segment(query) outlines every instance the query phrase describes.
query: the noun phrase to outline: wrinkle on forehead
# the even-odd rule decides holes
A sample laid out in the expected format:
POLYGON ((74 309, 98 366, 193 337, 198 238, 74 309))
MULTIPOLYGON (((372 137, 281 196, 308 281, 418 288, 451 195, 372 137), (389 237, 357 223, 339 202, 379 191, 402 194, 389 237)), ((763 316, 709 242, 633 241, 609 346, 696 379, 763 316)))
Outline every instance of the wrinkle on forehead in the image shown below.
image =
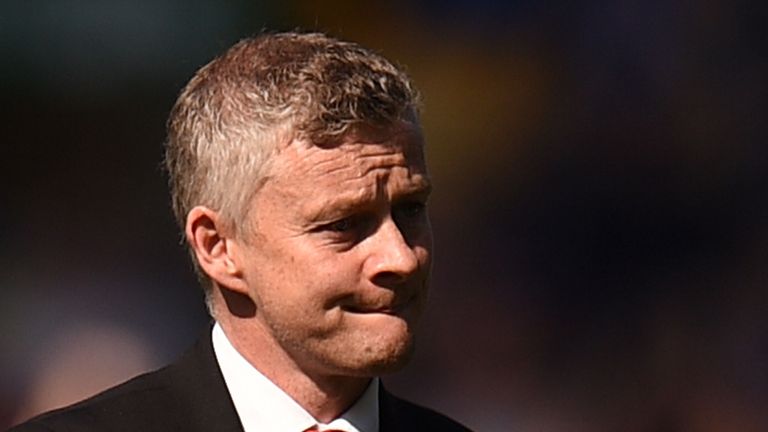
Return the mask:
POLYGON ((325 159, 311 167, 311 172, 321 175, 337 175, 344 177, 344 181, 346 182, 365 177, 377 170, 389 170, 399 167, 403 167, 408 168, 408 162, 406 158, 402 153, 391 148, 386 148, 374 147, 370 145, 363 145, 360 151, 350 151, 344 152, 334 157, 330 155, 325 159))
POLYGON ((378 167, 389 168, 401 166, 420 171, 426 172, 423 149, 424 145, 421 131, 417 124, 407 123, 400 123, 389 128, 379 128, 375 127, 361 128, 350 134, 333 146, 317 145, 305 139, 294 137, 280 147, 275 157, 288 163, 275 167, 278 172, 297 168, 297 174, 332 174, 337 171, 356 170, 359 177, 378 167))

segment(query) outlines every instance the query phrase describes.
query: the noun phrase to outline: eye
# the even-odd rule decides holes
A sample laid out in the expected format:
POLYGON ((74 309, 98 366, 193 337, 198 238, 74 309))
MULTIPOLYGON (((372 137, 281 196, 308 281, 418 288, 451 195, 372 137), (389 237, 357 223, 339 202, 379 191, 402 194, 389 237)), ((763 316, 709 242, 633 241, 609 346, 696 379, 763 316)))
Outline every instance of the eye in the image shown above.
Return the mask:
POLYGON ((367 228, 370 226, 370 221, 364 217, 358 215, 342 218, 318 227, 315 231, 321 235, 321 239, 325 242, 347 248, 354 246, 365 237, 367 228))
POLYGON ((331 223, 325 226, 325 230, 329 231, 341 233, 348 232, 355 228, 355 223, 353 219, 349 217, 347 217, 331 223))
POLYGON ((419 217, 425 213, 426 207, 426 203, 419 201, 414 201, 410 202, 405 202, 398 205, 392 210, 396 219, 402 218, 411 219, 419 217))

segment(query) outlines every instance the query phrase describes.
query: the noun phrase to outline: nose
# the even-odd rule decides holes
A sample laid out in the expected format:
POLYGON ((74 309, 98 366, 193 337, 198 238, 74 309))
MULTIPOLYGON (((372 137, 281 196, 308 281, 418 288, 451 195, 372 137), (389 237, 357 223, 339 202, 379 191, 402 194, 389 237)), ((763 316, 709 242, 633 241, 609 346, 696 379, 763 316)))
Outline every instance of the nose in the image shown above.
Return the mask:
POLYGON ((368 260, 368 266, 369 278, 379 285, 395 284, 406 280, 418 271, 420 264, 417 246, 409 244, 401 231, 392 219, 386 219, 378 228, 376 232, 372 237, 372 250, 368 260))

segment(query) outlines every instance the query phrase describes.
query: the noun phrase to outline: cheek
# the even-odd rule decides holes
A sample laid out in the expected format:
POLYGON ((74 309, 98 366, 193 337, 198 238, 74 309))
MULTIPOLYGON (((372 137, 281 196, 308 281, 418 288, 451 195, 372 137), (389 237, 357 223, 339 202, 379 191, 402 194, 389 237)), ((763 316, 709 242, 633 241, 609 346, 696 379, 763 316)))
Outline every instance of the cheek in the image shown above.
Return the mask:
POLYGON ((361 284, 362 270, 362 262, 353 250, 343 253, 319 247, 304 240, 298 239, 282 248, 272 247, 255 256, 249 263, 250 283, 256 297, 261 299, 262 306, 282 315, 289 314, 301 315, 293 318, 299 321, 308 316, 318 320, 318 314, 332 308, 344 297, 357 290, 361 284))
POLYGON ((275 270, 269 278, 272 282, 266 289, 272 304, 282 304, 282 308, 294 313, 317 317, 317 313, 322 313, 336 306, 338 301, 355 289, 359 284, 359 272, 348 262, 336 259, 328 260, 300 260, 295 258, 288 261, 291 265, 286 269, 275 270))
POLYGON ((361 271, 362 265, 355 260, 347 259, 342 259, 345 257, 338 256, 333 259, 322 262, 317 262, 308 266, 308 275, 304 278, 312 287, 313 294, 318 300, 322 301, 326 308, 331 308, 343 297, 348 295, 358 289, 360 285, 361 271))

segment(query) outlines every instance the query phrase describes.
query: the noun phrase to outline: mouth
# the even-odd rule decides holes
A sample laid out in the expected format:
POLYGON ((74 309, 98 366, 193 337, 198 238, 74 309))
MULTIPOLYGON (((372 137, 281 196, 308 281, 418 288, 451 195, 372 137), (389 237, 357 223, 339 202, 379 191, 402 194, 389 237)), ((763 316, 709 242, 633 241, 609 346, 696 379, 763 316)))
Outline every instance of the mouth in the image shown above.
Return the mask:
POLYGON ((402 314, 406 309, 410 307, 416 296, 412 296, 403 301, 396 302, 391 304, 381 305, 348 304, 340 305, 341 311, 358 314, 382 314, 398 316, 402 314))

